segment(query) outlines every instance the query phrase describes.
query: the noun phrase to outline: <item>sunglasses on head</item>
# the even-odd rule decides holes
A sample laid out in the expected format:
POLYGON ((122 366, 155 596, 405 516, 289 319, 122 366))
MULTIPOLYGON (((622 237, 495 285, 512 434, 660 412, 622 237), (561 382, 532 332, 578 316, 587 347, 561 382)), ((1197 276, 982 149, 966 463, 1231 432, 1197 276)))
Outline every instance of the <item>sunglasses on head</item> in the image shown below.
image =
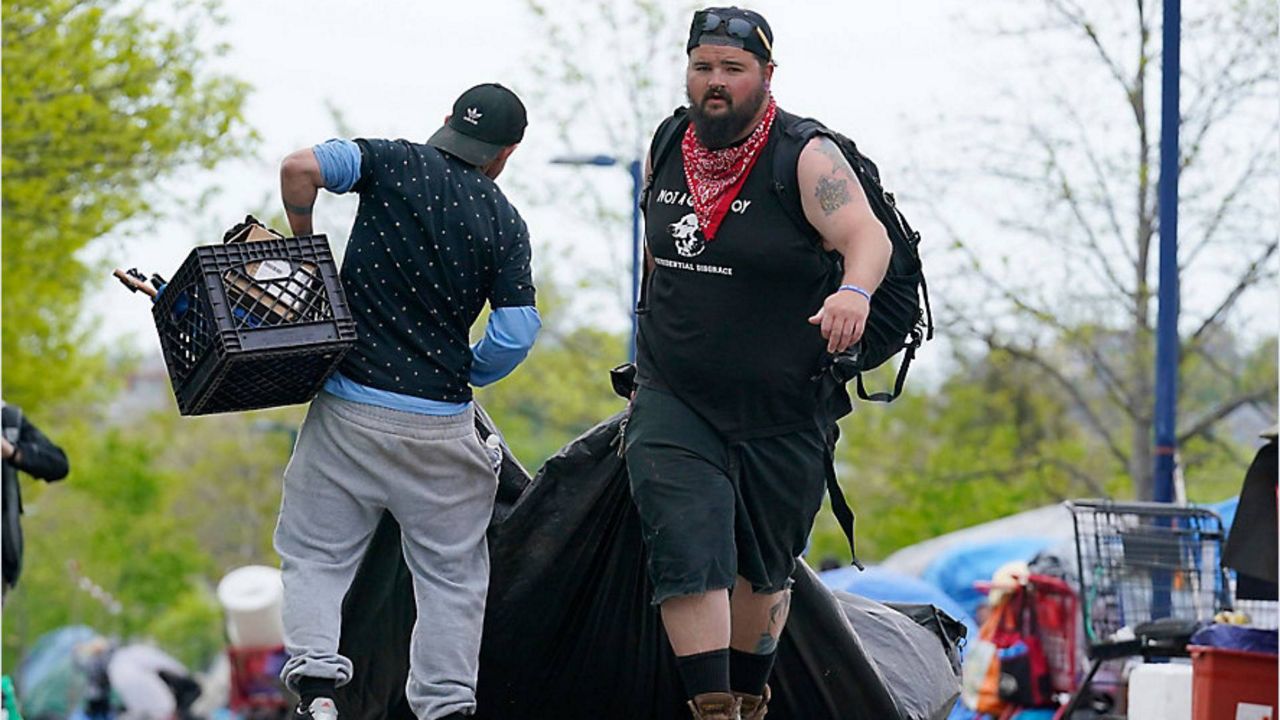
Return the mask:
POLYGON ((750 21, 744 18, 738 17, 725 18, 713 12, 706 12, 702 18, 701 33, 713 33, 723 26, 727 35, 743 40, 750 38, 753 32, 757 35, 767 51, 771 54, 772 50, 769 42, 763 31, 750 21))

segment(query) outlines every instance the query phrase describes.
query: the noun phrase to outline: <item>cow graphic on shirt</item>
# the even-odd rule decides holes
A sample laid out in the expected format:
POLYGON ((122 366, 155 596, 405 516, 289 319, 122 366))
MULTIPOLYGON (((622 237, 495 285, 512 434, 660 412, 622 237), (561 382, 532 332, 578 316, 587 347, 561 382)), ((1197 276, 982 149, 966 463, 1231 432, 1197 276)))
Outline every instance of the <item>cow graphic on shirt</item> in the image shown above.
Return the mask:
POLYGON ((702 253, 705 248, 705 242, 698 232, 699 226, 695 213, 688 213, 677 222, 669 224, 668 229, 674 239, 674 245, 677 252, 684 257, 694 257, 702 253))

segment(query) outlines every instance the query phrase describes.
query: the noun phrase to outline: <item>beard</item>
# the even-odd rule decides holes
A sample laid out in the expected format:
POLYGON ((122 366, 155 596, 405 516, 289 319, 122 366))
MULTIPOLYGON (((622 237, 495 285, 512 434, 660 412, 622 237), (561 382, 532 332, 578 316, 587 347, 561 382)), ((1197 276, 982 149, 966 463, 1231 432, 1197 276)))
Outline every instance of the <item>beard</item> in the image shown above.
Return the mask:
POLYGON ((756 115, 767 101, 768 95, 765 85, 761 83, 753 94, 740 106, 736 105, 727 92, 709 90, 703 97, 701 104, 694 102, 690 95, 689 115, 699 141, 706 147, 713 150, 728 147, 748 129, 756 115), (705 104, 712 99, 720 99, 728 106, 722 114, 711 116, 704 111, 705 104))

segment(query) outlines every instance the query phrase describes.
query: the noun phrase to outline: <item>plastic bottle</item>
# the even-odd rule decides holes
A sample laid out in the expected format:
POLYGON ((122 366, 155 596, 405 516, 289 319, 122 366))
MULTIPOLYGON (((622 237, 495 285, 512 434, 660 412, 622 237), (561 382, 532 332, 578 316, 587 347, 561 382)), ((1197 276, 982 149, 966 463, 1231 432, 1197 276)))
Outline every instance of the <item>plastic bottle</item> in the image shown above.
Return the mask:
POLYGON ((501 439, 495 432, 486 438, 484 444, 492 467, 495 473, 499 473, 503 460, 503 448, 501 439))

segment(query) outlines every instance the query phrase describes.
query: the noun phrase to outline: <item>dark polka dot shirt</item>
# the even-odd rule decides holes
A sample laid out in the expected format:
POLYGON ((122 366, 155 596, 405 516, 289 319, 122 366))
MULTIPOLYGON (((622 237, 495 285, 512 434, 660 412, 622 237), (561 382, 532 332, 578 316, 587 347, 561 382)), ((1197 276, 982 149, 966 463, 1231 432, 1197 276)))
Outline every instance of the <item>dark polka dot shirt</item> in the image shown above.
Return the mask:
POLYGON ((526 224, 495 183, 474 167, 433 147, 401 140, 356 139, 361 155, 360 178, 352 188, 361 199, 340 274, 356 322, 358 341, 339 369, 346 377, 369 387, 445 402, 463 402, 471 400, 469 331, 487 301, 493 308, 535 305, 530 265, 531 252, 526 224))

